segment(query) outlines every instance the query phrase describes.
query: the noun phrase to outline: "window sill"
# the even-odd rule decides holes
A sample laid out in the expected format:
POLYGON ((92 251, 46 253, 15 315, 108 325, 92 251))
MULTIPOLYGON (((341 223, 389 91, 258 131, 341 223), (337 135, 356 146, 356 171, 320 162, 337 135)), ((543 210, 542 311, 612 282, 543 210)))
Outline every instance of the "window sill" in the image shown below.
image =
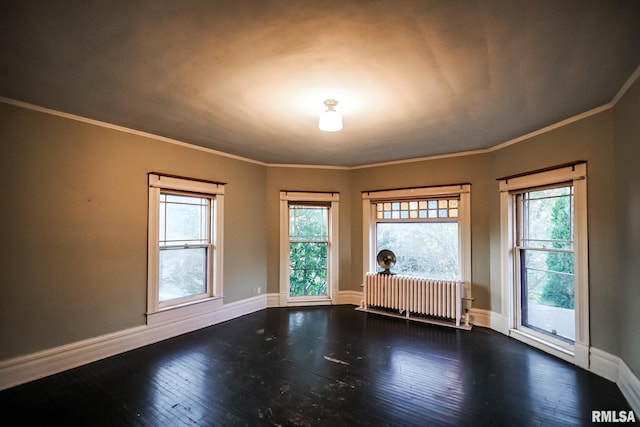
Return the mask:
POLYGON ((207 313, 222 307, 223 303, 223 297, 215 297, 191 302, 176 306, 164 308, 152 313, 147 313, 147 325, 154 325, 182 320, 207 313))
POLYGON ((573 348, 571 349, 558 345, 546 340, 544 340, 536 336, 516 329, 512 329, 508 332, 510 336, 524 343, 541 350, 554 355, 557 357, 569 362, 575 364, 575 352, 573 348))
POLYGON ((287 299, 286 304, 288 306, 301 306, 324 305, 330 305, 334 302, 330 297, 326 296, 313 297, 305 296, 307 297, 291 297, 287 299))

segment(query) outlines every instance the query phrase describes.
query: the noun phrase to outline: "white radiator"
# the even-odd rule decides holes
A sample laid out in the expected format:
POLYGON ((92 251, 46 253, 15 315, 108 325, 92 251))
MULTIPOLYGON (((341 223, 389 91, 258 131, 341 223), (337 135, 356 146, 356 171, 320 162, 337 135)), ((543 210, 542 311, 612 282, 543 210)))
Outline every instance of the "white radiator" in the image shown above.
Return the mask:
POLYGON ((408 318, 413 314, 455 320, 455 325, 459 327, 463 314, 464 283, 457 281, 446 281, 389 274, 367 273, 365 278, 364 291, 364 310, 380 308, 397 311, 408 318))

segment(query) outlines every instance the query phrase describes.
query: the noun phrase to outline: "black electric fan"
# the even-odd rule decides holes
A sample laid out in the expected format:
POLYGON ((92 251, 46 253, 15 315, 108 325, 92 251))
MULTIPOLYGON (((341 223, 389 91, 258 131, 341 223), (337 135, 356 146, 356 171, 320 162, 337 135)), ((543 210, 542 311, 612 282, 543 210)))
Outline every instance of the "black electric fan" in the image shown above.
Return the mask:
POLYGON ((376 258, 378 265, 384 269, 380 274, 385 274, 389 275, 394 274, 390 270, 396 263, 396 256, 392 251, 387 249, 383 249, 378 253, 376 258))

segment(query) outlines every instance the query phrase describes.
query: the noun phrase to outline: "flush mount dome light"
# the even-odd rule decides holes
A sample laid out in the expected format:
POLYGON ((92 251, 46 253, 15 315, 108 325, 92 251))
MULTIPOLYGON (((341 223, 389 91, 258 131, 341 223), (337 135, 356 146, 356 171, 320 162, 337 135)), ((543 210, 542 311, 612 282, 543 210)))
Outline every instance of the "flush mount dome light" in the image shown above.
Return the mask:
POLYGON ((324 100, 324 104, 328 109, 320 114, 318 126, 320 130, 327 132, 333 132, 338 131, 342 129, 342 118, 340 113, 335 110, 335 106, 339 103, 335 100, 331 99, 324 100))

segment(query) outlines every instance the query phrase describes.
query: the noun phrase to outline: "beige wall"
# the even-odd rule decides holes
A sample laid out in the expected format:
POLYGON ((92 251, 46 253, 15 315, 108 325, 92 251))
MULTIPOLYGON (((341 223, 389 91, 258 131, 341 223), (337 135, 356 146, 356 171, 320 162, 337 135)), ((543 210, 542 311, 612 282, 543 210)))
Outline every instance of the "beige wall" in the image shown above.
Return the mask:
POLYGON ((619 286, 612 286, 617 296, 620 309, 615 310, 618 314, 620 346, 620 355, 637 377, 640 377, 640 333, 637 328, 640 323, 640 247, 640 181, 638 168, 640 164, 640 83, 636 82, 616 106, 614 110, 615 126, 614 130, 616 146, 616 203, 615 208, 618 227, 617 253, 619 262, 619 286))
POLYGON ((0 148, 0 174, 3 184, 0 189, 3 256, 0 300, 0 360, 145 324, 147 244, 147 173, 153 171, 227 182, 225 202, 225 252, 224 281, 225 303, 249 297, 254 286, 265 286, 266 268, 266 208, 263 186, 267 174, 264 166, 219 156, 205 152, 0 103, 0 126, 3 138, 0 148))
POLYGON ((501 311, 499 195, 496 178, 578 160, 588 161, 591 329, 593 346, 624 358, 637 375, 640 371, 640 341, 634 327, 640 320, 635 303, 638 299, 638 278, 640 193, 634 184, 638 159, 638 110, 640 91, 637 83, 616 107, 524 141, 488 153, 353 169, 270 167, 0 103, 3 142, 0 146, 1 201, 0 217, 3 232, 2 283, 0 295, 0 360, 144 324, 146 282, 147 172, 154 171, 226 182, 225 211, 225 303, 251 297, 253 288, 259 286, 271 294, 279 291, 279 194, 280 190, 340 192, 340 290, 361 290, 363 257, 361 191, 465 183, 471 183, 472 273, 476 308, 501 311))

